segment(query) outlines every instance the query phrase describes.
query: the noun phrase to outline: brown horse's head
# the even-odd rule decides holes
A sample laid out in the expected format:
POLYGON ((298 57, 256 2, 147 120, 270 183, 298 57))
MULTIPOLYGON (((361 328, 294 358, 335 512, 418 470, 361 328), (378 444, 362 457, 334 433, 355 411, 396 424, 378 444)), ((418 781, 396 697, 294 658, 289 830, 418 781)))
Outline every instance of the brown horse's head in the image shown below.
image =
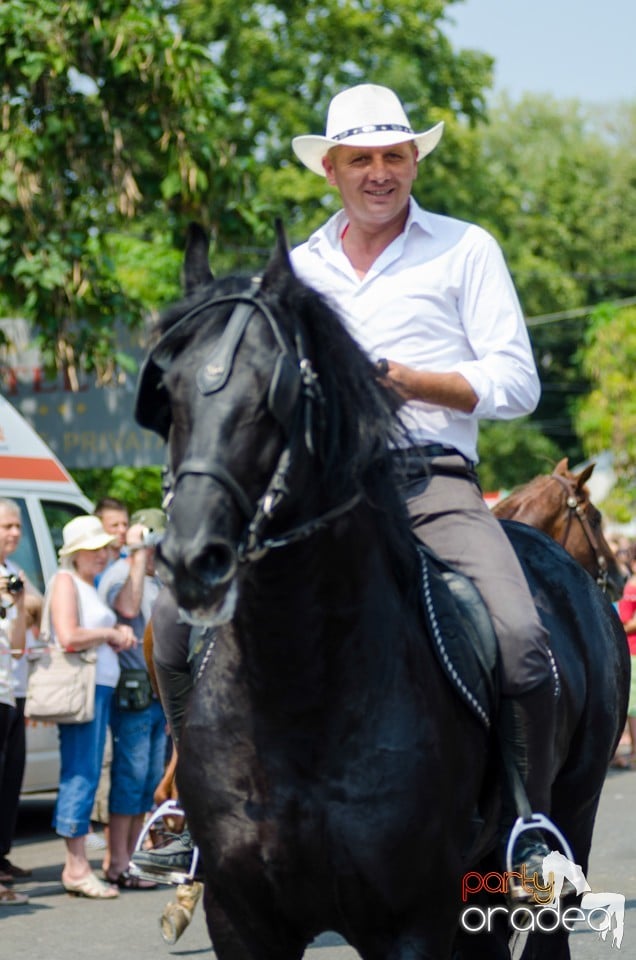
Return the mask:
POLYGON ((551 474, 538 476, 516 489, 493 508, 493 512, 499 519, 512 519, 540 529, 558 542, 577 560, 614 599, 620 598, 624 583, 624 577, 603 532, 601 513, 591 500, 587 482, 592 474, 595 464, 590 464, 577 473, 570 471, 567 458, 563 458, 555 467, 551 474))

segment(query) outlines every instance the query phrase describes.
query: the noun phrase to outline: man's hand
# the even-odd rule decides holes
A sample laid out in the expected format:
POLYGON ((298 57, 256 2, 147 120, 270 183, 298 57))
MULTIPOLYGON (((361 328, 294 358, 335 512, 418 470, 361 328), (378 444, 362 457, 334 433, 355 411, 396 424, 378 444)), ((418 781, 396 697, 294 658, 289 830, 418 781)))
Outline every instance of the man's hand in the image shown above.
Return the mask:
POLYGON ((417 400, 468 413, 473 411, 478 402, 478 398, 470 384, 462 374, 454 371, 446 372, 420 371, 391 360, 381 359, 376 363, 382 384, 393 389, 404 401, 417 400))
POLYGON ((128 528, 126 535, 126 545, 131 552, 134 552, 146 549, 145 539, 148 533, 148 528, 141 523, 137 523, 128 528))

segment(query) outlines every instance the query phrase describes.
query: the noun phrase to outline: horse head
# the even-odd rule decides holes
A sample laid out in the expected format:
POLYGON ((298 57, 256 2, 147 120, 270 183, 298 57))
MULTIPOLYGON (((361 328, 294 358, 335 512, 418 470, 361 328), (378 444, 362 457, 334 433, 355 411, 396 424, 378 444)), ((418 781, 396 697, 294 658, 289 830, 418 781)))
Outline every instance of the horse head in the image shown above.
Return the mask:
POLYGON ((395 425, 395 404, 375 380, 373 364, 360 352, 326 301, 295 278, 281 226, 273 255, 262 277, 214 279, 208 264, 208 240, 200 226, 189 228, 184 267, 185 298, 162 316, 139 379, 136 412, 138 423, 161 434, 167 440, 169 489, 166 504, 169 522, 157 555, 162 578, 194 621, 217 622, 233 615, 232 588, 241 565, 258 559, 275 547, 309 535, 322 520, 344 513, 360 496, 361 482, 369 463, 386 454, 388 435, 395 425), (328 489, 315 478, 329 474, 328 489))
POLYGON ((595 468, 594 462, 589 464, 576 474, 569 470, 567 458, 563 458, 554 468, 551 478, 558 482, 565 494, 565 500, 560 529, 555 537, 593 575, 601 587, 607 591, 613 599, 619 599, 622 594, 625 578, 619 567, 614 554, 604 535, 602 514, 592 501, 587 483, 595 468))
POLYGON ((594 462, 576 473, 569 469, 568 458, 563 458, 554 468, 551 474, 538 476, 517 488, 493 508, 493 513, 501 519, 513 519, 533 526, 549 535, 565 548, 615 600, 622 595, 624 579, 613 552, 604 535, 602 514, 591 500, 587 483, 594 469, 594 462))

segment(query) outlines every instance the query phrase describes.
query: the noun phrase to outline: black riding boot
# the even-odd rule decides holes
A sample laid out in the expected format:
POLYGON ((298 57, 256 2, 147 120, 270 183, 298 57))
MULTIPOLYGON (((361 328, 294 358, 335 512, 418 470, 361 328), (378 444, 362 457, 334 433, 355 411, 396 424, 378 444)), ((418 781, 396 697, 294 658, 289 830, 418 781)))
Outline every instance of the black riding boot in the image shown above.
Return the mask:
MULTIPOLYGON (((532 813, 542 813, 548 816, 550 812, 556 720, 556 700, 552 678, 521 696, 502 698, 500 713, 500 734, 503 750, 508 762, 513 764, 520 776, 532 813)), ((536 872, 542 877, 543 858, 551 851, 539 830, 527 830, 519 835, 512 852, 512 870, 519 873, 525 863, 525 875, 531 877, 536 872)), ((511 829, 520 814, 508 776, 503 794, 500 847, 505 866, 505 852, 511 829)), ((521 899, 529 899, 528 890, 518 889, 511 896, 521 899)))
MULTIPOLYGON (((193 860, 194 847, 189 830, 185 828, 180 834, 169 834, 164 845, 146 850, 142 849, 135 852, 131 860, 133 871, 137 875, 160 882, 178 884, 184 882, 184 878, 190 874, 193 860)), ((155 661, 154 665, 160 697, 175 747, 178 747, 182 721, 189 695, 193 687, 192 677, 189 669, 185 672, 171 667, 167 667, 155 661)), ((193 879, 202 879, 199 871, 193 879)))

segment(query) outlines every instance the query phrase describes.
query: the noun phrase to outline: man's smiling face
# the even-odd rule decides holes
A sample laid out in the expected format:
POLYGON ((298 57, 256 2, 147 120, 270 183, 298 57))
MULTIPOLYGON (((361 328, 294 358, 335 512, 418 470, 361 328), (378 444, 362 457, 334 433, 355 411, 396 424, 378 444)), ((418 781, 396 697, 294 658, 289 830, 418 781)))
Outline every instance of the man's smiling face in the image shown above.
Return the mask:
POLYGON ((359 147, 339 145, 331 149, 323 161, 328 182, 339 190, 345 210, 351 222, 367 230, 381 228, 404 216, 407 208, 412 185, 417 174, 417 151, 411 140, 400 144, 378 147, 359 147))

